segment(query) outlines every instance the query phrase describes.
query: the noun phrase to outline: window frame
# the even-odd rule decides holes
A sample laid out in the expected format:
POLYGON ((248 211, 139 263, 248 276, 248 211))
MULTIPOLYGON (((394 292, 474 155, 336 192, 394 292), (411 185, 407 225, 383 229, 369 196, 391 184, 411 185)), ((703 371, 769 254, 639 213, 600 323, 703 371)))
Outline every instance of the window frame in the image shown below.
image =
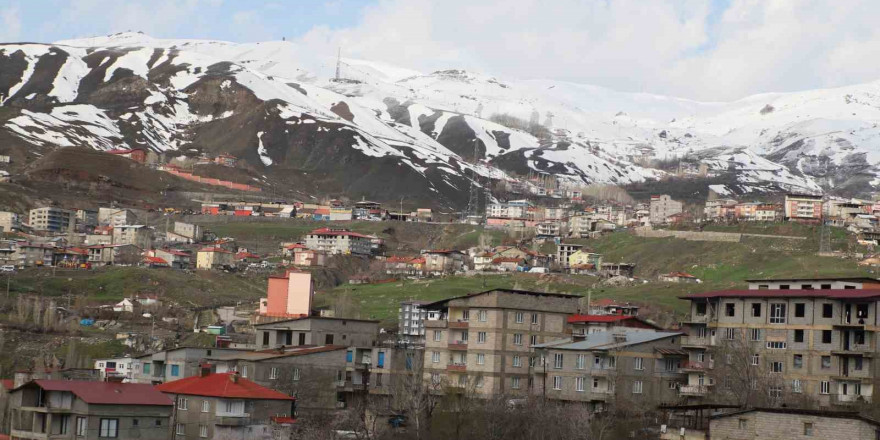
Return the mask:
POLYGON ((98 438, 118 438, 119 432, 119 418, 100 418, 99 429, 98 438), (107 426, 105 428, 105 422, 107 422, 107 426))

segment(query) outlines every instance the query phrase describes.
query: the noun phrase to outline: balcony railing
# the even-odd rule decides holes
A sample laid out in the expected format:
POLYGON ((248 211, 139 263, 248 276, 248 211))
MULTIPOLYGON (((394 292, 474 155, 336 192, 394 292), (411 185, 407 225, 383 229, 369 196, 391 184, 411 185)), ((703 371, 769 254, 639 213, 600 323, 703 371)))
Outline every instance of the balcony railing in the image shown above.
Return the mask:
POLYGON ((448 323, 448 327, 450 328, 459 329, 466 329, 470 326, 468 321, 449 321, 448 323))
POLYGON ((429 319, 424 321, 424 324, 426 328, 447 328, 447 321, 445 320, 431 320, 429 319))
POLYGON ((680 388, 680 395, 685 396, 705 396, 708 391, 708 385, 682 385, 680 388))
POLYGON ((468 342, 466 341, 457 341, 455 342, 449 342, 448 345, 448 349, 453 350, 467 350, 468 346, 468 342))
POLYGON ((447 365, 447 370, 450 371, 466 371, 467 367, 467 365, 463 363, 452 363, 447 365))
POLYGON ((714 338, 706 337, 689 336, 681 338, 681 347, 691 347, 704 348, 715 345, 714 338))
POLYGON ((714 361, 706 361, 702 362, 696 361, 684 361, 681 365, 680 370, 685 371, 703 371, 714 368, 714 361))

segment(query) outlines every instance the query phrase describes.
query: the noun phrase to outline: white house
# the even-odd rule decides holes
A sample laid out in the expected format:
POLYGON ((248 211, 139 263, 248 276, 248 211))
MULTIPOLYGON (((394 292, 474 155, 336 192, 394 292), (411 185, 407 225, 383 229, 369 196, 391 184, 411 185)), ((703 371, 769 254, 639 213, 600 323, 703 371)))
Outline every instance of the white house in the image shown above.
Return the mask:
POLYGON ((117 312, 123 312, 132 313, 134 308, 133 302, 130 299, 126 298, 114 305, 113 310, 117 312))

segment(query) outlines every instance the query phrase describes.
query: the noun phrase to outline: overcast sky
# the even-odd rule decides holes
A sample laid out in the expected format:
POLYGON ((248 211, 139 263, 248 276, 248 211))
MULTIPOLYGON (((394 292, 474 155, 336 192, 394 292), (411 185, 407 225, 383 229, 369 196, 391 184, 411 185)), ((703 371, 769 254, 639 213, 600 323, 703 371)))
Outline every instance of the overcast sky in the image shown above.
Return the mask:
POLYGON ((567 80, 622 90, 674 95, 701 100, 730 100, 757 93, 800 90, 868 82, 880 79, 880 0, 473 0, 99 0, 0 0, 0 41, 28 41, 47 42, 137 29, 159 38, 196 38, 251 42, 287 38, 317 56, 332 54, 342 45, 345 56, 379 61, 425 71, 449 68, 471 69, 503 78, 567 80))

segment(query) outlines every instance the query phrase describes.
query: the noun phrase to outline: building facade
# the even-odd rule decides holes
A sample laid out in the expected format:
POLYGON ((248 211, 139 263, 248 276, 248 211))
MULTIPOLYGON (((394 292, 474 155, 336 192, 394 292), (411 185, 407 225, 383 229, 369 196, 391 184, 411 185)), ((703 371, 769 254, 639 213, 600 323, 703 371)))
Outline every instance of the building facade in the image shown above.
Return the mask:
POLYGON ((349 231, 345 229, 321 228, 313 231, 305 236, 305 246, 310 249, 324 252, 331 255, 340 254, 351 254, 368 255, 371 253, 372 245, 371 238, 368 236, 349 231))
POLYGON ((817 222, 822 220, 823 216, 823 196, 819 195, 799 194, 788 194, 785 196, 784 209, 785 220, 796 221, 817 222))
POLYGON ((422 307, 430 302, 410 300, 401 302, 399 310, 399 327, 398 329, 401 340, 417 344, 423 344, 425 339, 425 321, 427 318, 427 311, 422 307))
POLYGON ((67 232, 75 225, 76 215, 74 211, 53 207, 42 207, 33 209, 29 211, 29 226, 35 230, 53 232, 67 232))
POLYGON ((682 213, 683 209, 683 205, 681 202, 673 200, 669 195, 656 195, 651 196, 650 207, 650 220, 652 224, 662 224, 667 222, 667 218, 674 215, 682 213))

